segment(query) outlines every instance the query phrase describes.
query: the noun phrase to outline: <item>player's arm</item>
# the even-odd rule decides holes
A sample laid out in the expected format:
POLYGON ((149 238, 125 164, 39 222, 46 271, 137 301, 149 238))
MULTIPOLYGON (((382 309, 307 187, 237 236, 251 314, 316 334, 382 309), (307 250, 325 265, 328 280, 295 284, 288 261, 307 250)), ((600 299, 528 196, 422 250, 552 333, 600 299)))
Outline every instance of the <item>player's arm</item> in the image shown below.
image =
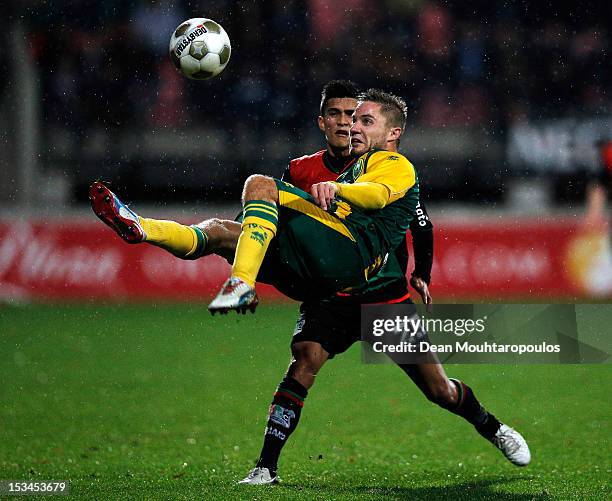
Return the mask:
POLYGON ((404 157, 397 153, 385 151, 378 151, 370 156, 363 174, 357 178, 354 184, 335 183, 337 190, 337 195, 356 207, 364 209, 380 209, 402 197, 416 183, 416 173, 411 163, 404 157))
POLYGON ((415 216, 410 225, 410 229, 412 237, 413 252, 415 263, 415 267, 410 279, 410 284, 419 294, 424 304, 426 304, 429 312, 433 301, 429 289, 433 259, 433 226, 422 201, 418 202, 415 212, 415 216))
POLYGON ((412 276, 420 277, 428 284, 430 283, 434 252, 433 231, 433 226, 423 202, 420 200, 416 207, 415 216, 410 225, 410 230, 412 237, 415 266, 412 276))
POLYGON ((390 191, 385 185, 375 182, 358 182, 360 183, 348 184, 334 183, 338 186, 337 194, 352 205, 365 209, 380 209, 384 207, 389 203, 390 195, 390 191))
POLYGON ((389 190, 384 186, 380 184, 372 182, 351 184, 343 184, 335 182, 322 182, 311 185, 311 194, 321 208, 325 211, 330 206, 334 198, 339 195, 351 204, 358 207, 366 209, 378 209, 382 208, 388 203, 389 197, 389 190), (344 189, 349 186, 351 189, 344 189))

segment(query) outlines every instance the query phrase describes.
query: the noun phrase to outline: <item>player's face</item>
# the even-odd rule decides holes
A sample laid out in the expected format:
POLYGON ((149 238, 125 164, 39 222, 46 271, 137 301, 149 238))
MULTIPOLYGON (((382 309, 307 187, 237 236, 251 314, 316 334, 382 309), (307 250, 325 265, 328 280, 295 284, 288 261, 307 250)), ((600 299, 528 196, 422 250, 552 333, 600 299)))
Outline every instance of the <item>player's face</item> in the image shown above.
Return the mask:
POLYGON ((327 101, 324 116, 319 116, 318 122, 320 130, 324 133, 328 144, 335 153, 341 153, 348 154, 350 142, 349 133, 352 118, 357 102, 355 98, 332 98, 327 101))
POLYGON ((389 126, 385 117, 382 113, 380 104, 366 101, 359 103, 352 117, 353 122, 350 130, 351 154, 360 155, 373 149, 394 150, 396 142, 402 129, 389 126))

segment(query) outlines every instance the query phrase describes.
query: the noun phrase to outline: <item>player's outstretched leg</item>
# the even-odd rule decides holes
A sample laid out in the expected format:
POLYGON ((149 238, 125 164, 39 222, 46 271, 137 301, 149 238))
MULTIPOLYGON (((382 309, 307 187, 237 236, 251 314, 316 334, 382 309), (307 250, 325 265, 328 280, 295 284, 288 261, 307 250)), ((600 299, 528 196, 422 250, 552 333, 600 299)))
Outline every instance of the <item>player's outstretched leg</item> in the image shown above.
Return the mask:
POLYGON ((496 446, 510 462, 517 466, 527 466, 531 460, 531 455, 527 443, 520 433, 499 421, 496 417, 485 409, 476 398, 471 388, 461 381, 453 378, 448 378, 457 388, 457 398, 454 405, 447 409, 472 423, 480 434, 496 446))
POLYGON ((103 222, 111 228, 125 241, 133 244, 145 242, 159 247, 182 259, 196 259, 211 252, 208 243, 208 236, 199 226, 188 226, 172 221, 143 218, 138 215, 119 199, 104 183, 97 181, 90 186, 89 197, 93 211, 103 222))
POLYGON ((139 216, 130 209, 102 182, 96 181, 90 186, 89 193, 89 197, 92 209, 99 219, 112 229, 125 241, 134 244, 146 241, 146 234, 139 220, 139 216))
POLYGON ((233 310, 244 313, 248 309, 253 312, 259 301, 255 292, 255 282, 270 242, 275 236, 278 224, 278 211, 277 207, 278 191, 274 179, 259 175, 254 175, 249 177, 245 183, 243 198, 244 216, 241 229, 241 233, 237 243, 234 261, 230 278, 226 281, 221 290, 208 307, 211 313, 219 312, 224 313, 233 310))
POLYGON ((430 401, 451 412, 462 417, 473 425, 479 434, 495 445, 511 463, 517 466, 525 466, 529 464, 531 457, 529 448, 524 438, 515 430, 502 423, 482 406, 475 396, 473 390, 463 382, 446 376, 443 366, 434 359, 432 363, 413 365, 399 365, 406 372, 430 401))
POLYGON ((521 434, 512 428, 502 423, 500 427, 491 441, 504 455, 512 463, 517 466, 527 466, 531 460, 531 454, 527 443, 521 434))
POLYGON ((328 358, 329 354, 318 342, 304 341, 292 344, 292 361, 285 377, 278 387, 275 393, 270 407, 264 435, 264 443, 256 467, 238 484, 247 484, 254 485, 278 483, 277 465, 281 452, 289 437, 297 428, 303 405, 309 390, 314 383, 315 376, 328 358))

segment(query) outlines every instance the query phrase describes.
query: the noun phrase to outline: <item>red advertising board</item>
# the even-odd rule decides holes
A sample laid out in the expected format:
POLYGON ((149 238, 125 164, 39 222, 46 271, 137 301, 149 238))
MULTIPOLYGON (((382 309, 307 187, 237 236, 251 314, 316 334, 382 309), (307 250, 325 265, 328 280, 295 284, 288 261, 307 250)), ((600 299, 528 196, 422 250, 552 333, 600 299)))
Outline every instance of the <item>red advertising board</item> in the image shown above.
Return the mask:
POLYGON ((436 225, 434 266, 432 272, 432 289, 438 296, 446 298, 502 299, 515 298, 524 300, 551 297, 611 296, 612 292, 612 261, 609 236, 605 228, 584 227, 578 219, 549 220, 505 218, 501 219, 479 219, 456 221, 442 221, 436 225))
MULTIPOLYGON (((63 218, 43 220, 0 220, 0 298, 22 300, 102 299, 115 300, 155 299, 160 300, 205 300, 215 293, 228 275, 230 267, 225 260, 216 256, 209 256, 196 261, 180 260, 153 246, 126 244, 96 220, 63 218)), ((612 269, 609 237, 603 229, 586 229, 573 219, 544 221, 508 219, 469 219, 460 221, 436 221, 435 252, 432 286, 434 296, 447 299, 498 299, 591 296, 612 297, 612 269)), ((281 297, 272 287, 261 287, 259 291, 262 296, 281 297)))

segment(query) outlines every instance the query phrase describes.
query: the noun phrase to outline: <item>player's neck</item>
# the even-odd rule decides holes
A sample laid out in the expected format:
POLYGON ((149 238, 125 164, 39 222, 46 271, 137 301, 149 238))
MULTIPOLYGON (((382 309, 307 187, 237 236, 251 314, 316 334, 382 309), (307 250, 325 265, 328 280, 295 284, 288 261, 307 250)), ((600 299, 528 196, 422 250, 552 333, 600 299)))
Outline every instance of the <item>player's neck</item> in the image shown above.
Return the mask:
MULTIPOLYGON (((326 167, 331 171, 339 175, 352 161, 353 157, 352 155, 344 155, 334 156, 332 152, 329 147, 328 148, 323 156, 323 161, 326 167)), ((337 150, 335 154, 338 154, 337 150)))
POLYGON ((384 149, 387 151, 392 152, 398 152, 398 146, 396 142, 395 141, 393 142, 389 142, 384 149))
POLYGON ((331 157, 336 158, 346 158, 352 155, 350 153, 350 148, 334 148, 330 145, 328 145, 327 150, 328 153, 331 157))

